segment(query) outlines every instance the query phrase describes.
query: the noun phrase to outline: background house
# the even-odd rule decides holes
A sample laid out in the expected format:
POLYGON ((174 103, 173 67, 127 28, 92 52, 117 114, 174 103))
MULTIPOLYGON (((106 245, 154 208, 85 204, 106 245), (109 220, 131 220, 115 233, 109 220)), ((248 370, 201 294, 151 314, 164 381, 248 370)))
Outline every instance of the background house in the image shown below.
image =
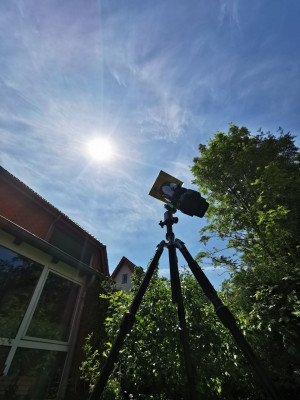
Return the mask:
POLYGON ((99 285, 109 277, 106 247, 100 242, 6 170, 0 166, 0 369, 0 399, 36 399, 40 400, 53 399, 76 398, 75 389, 79 379, 79 366, 82 360, 82 347, 84 339, 93 329, 93 324, 100 323, 93 318, 93 313, 99 305, 99 285))
POLYGON ((122 257, 122 258, 110 277, 118 284, 119 284, 122 289, 128 293, 132 286, 131 277, 132 273, 133 273, 136 266, 129 260, 125 257, 122 257))

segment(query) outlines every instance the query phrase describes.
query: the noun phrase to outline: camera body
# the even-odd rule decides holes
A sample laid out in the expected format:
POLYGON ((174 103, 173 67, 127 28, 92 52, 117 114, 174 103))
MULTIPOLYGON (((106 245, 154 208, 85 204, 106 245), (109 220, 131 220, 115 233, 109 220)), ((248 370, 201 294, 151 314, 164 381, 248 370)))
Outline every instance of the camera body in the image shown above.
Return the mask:
POLYGON ((183 188, 177 184, 172 182, 166 182, 161 187, 161 193, 162 197, 169 201, 172 205, 184 213, 191 216, 196 216, 202 218, 205 214, 209 206, 208 202, 203 198, 199 192, 189 189, 183 188))
POLYGON ((198 191, 182 188, 183 182, 169 174, 161 170, 154 183, 149 193, 153 197, 165 203, 169 203, 171 205, 176 209, 178 209, 184 213, 191 216, 196 216, 202 218, 205 214, 209 206, 208 202, 204 199, 198 191))

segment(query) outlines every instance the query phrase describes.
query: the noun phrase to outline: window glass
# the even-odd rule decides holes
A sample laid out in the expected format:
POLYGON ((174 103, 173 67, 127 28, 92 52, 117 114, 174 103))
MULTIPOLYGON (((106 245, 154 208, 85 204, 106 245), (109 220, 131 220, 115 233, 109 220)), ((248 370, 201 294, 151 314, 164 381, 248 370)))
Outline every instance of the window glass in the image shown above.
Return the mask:
POLYGON ((55 227, 50 239, 50 243, 72 256, 78 260, 80 260, 86 264, 89 265, 93 251, 92 245, 88 244, 84 244, 84 239, 77 237, 72 233, 73 232, 59 225, 55 227))
POLYGON ((5 362, 7 357, 10 350, 10 347, 6 346, 0 346, 0 377, 3 373, 3 371, 5 367, 5 362))
POLYGON ((0 337, 11 338, 15 336, 28 306, 34 290, 43 268, 40 264, 36 263, 31 260, 12 251, 0 246, 0 337))
POLYGON ((56 225, 50 239, 50 243, 59 248, 65 252, 71 255, 75 258, 79 260, 81 257, 82 252, 83 248, 83 242, 79 240, 73 235, 72 236, 72 232, 68 232, 64 229, 56 225))
POLYGON ((73 315, 77 297, 79 292, 80 286, 54 273, 50 272, 48 276, 28 330, 25 336, 36 337, 61 341, 67 341, 68 339, 73 315))
POLYGON ((81 259, 82 262, 88 265, 90 264, 91 258, 94 251, 93 247, 91 245, 87 244, 86 244, 84 248, 84 250, 81 259))
POLYGON ((127 283, 128 275, 127 274, 123 274, 122 277, 122 281, 123 285, 125 283, 127 283))
POLYGON ((49 399, 55 399, 56 397, 62 374, 66 357, 66 353, 62 352, 34 349, 18 348, 7 376, 6 379, 14 380, 13 391, 9 393, 18 399, 34 400, 49 399))

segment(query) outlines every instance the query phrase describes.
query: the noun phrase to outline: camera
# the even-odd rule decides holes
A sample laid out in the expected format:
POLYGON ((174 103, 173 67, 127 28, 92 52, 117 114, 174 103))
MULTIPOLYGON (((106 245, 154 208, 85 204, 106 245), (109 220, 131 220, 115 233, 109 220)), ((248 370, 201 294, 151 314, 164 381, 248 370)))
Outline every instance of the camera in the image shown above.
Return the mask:
POLYGON ((166 203, 170 203, 171 205, 185 214, 192 216, 197 216, 201 218, 204 216, 209 206, 208 202, 203 198, 199 192, 189 189, 182 188, 183 182, 176 178, 161 170, 156 180, 149 193, 149 195, 158 199, 166 203))

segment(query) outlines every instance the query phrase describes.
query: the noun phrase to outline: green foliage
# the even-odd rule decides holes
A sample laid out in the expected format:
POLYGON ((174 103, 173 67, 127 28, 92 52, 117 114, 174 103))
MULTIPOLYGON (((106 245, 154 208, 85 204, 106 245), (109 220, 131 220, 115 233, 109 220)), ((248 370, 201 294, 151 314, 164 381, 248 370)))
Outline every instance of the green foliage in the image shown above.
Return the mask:
MULTIPOLYGON (((123 393, 133 394, 138 399, 146 398, 151 395, 160 396, 167 392, 169 396, 176 398, 176 389, 181 381, 179 356, 176 329, 176 313, 171 301, 171 292, 169 280, 160 278, 156 274, 152 279, 139 310, 134 327, 130 335, 126 338, 124 349, 120 356, 119 365, 114 375, 119 377, 123 393), (176 382, 176 388, 172 386, 171 382, 176 382)), ((111 295, 109 308, 111 312, 110 316, 106 319, 106 330, 112 343, 117 332, 122 315, 127 309, 132 299, 133 294, 142 278, 141 270, 133 278, 135 285, 132 296, 130 296, 121 291, 111 295)))
POLYGON ((231 125, 228 133, 218 132, 208 144, 199 146, 200 156, 194 159, 193 174, 200 191, 208 197, 210 203, 207 227, 203 228, 201 241, 205 246, 215 237, 223 240, 227 249, 231 250, 230 256, 219 255, 216 249, 203 251, 198 256, 198 260, 210 256, 213 263, 227 267, 232 271, 231 278, 223 283, 223 295, 239 317, 250 341, 269 367, 279 386, 285 394, 285 398, 294 398, 299 382, 300 363, 297 348, 300 337, 299 307, 300 295, 299 235, 300 173, 299 154, 290 133, 285 134, 281 128, 277 137, 269 133, 265 134, 260 131, 258 135, 252 135, 247 128, 231 125))
MULTIPOLYGON (((179 336, 177 313, 175 308, 171 301, 171 294, 170 281, 155 274, 145 295, 136 317, 136 322, 131 333, 126 339, 124 348, 119 356, 119 360, 111 376, 103 398, 122 398, 167 400, 168 399, 184 399, 185 373, 182 361, 182 352, 179 336)), ((190 345, 197 392, 199 397, 207 399, 249 399, 254 391, 247 370, 240 370, 237 366, 244 363, 230 336, 214 313, 211 306, 193 277, 185 271, 181 276, 181 281, 186 313, 186 318, 190 336, 190 345)), ((89 380, 92 385, 116 336, 123 313, 127 310, 138 287, 144 275, 139 270, 133 277, 134 285, 131 296, 119 291, 101 297, 109 301, 109 313, 105 322, 108 339, 102 351, 93 350, 88 340, 86 346, 85 378, 89 380)))
MULTIPOLYGON (((245 266, 262 269, 262 276, 264 276, 263 266, 272 264, 272 275, 268 279, 272 278, 276 281, 281 274, 282 278, 288 271, 288 264, 297 262, 299 254, 299 230, 300 214, 298 208, 299 200, 300 170, 297 151, 291 135, 282 132, 278 138, 269 133, 265 134, 251 135, 247 128, 232 125, 227 133, 218 132, 208 145, 199 145, 201 156, 194 159, 194 165, 192 171, 196 179, 194 181, 199 187, 200 191, 207 196, 210 206, 207 214, 209 223, 202 231, 202 243, 207 243, 208 237, 214 236, 227 240, 228 247, 237 251, 241 255, 239 267, 245 266)), ((231 269, 236 269, 237 265, 233 263, 231 269)), ((213 260, 218 262, 218 256, 213 260)), ((227 266, 231 264, 228 259, 227 266)))
MULTIPOLYGON (((104 359, 103 350, 108 342, 108 338, 104 326, 107 315, 109 304, 109 295, 116 291, 116 285, 110 280, 96 279, 89 288, 85 301, 85 309, 83 310, 82 323, 87 333, 82 337, 82 356, 79 357, 80 363, 79 370, 81 382, 77 382, 76 389, 68 394, 67 398, 73 400, 77 398, 81 400, 86 399, 89 397, 88 391, 90 391, 98 374, 104 359)), ((118 397, 110 397, 113 399, 118 397)))
MULTIPOLYGON (((205 247, 216 237, 223 240, 224 246, 230 250, 229 255, 207 247, 197 256, 199 260, 209 256, 215 265, 228 267, 231 271, 231 277, 223 283, 221 298, 233 311, 245 336, 267 367, 272 378, 286 399, 296 399, 300 383, 300 366, 299 355, 300 323, 299 210, 300 158, 291 135, 280 130, 278 136, 261 132, 254 136, 245 128, 232 125, 227 133, 218 132, 208 145, 199 145, 200 156, 194 159, 192 170, 195 176, 195 182, 210 203, 207 218, 208 225, 202 229, 200 240, 205 247)), ((184 398, 185 384, 185 375, 179 338, 177 312, 171 301, 170 281, 156 272, 140 306, 132 332, 127 338, 104 394, 104 399, 131 399, 180 400, 184 398)), ((192 276, 184 270, 181 280, 197 392, 197 396, 204 399, 249 400, 267 399, 250 366, 234 343, 232 338, 216 316, 211 305, 192 276)), ((92 386, 115 339, 123 314, 128 308, 144 275, 143 271, 138 268, 133 276, 134 286, 130 295, 123 292, 111 290, 101 296, 101 301, 107 302, 108 312, 105 322, 106 337, 103 345, 95 346, 93 336, 88 337, 85 348, 86 360, 82 367, 82 373, 92 386)))

